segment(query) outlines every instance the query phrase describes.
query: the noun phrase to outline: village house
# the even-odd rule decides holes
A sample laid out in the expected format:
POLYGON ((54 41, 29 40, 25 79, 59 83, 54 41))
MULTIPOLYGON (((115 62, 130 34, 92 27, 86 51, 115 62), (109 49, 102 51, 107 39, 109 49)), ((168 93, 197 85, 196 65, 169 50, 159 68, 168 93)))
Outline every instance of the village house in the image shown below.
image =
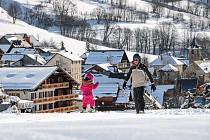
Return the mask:
POLYGON ((82 65, 81 67, 83 59, 82 60, 79 56, 75 55, 65 52, 58 52, 60 53, 55 53, 46 63, 45 65, 58 66, 62 68, 66 71, 70 73, 76 81, 81 82, 82 72, 82 65))
POLYGON ((102 64, 109 63, 114 66, 115 66, 120 70, 123 72, 127 71, 130 65, 129 60, 124 50, 92 50, 94 51, 90 51, 85 62, 86 65, 90 65, 88 66, 90 67, 96 64, 102 64))
POLYGON ((37 65, 35 66, 41 65, 45 65, 46 61, 42 58, 44 57, 42 57, 38 54, 25 54, 21 59, 17 61, 12 64, 14 66, 24 66, 37 65))
POLYGON ((0 42, 0 46, 3 45, 5 49, 6 50, 8 51, 4 53, 8 53, 10 52, 12 48, 34 48, 31 45, 30 40, 27 34, 8 34, 4 35, 2 38, 1 36, 0 42))
POLYGON ((75 88, 78 88, 79 84, 72 76, 60 67, 52 67, 48 66, 42 67, 36 67, 4 67, 0 68, 0 75, 1 83, 4 87, 6 94, 14 96, 18 96, 20 99, 27 100, 32 100, 34 103, 34 112, 38 113, 57 112, 68 112, 77 110, 79 107, 74 105, 74 101, 78 96, 78 94, 75 94, 71 91, 75 88))
POLYGON ((182 77, 189 78, 197 78, 199 82, 199 85, 203 84, 207 82, 210 82, 210 60, 202 60, 198 61, 195 61, 191 63, 187 69, 183 72, 182 77))
POLYGON ((13 66, 14 63, 20 60, 24 57, 24 54, 5 54, 1 57, 0 64, 3 66, 13 66))
POLYGON ((160 56, 152 62, 150 64, 151 67, 154 67, 155 70, 158 71, 165 66, 169 64, 170 64, 177 68, 180 74, 184 71, 183 70, 184 63, 180 61, 175 57, 174 57, 169 54, 160 54, 162 55, 158 55, 160 56))
POLYGON ((176 83, 174 82, 178 80, 177 79, 181 76, 179 74, 179 70, 177 68, 170 64, 166 65, 163 67, 158 71, 159 75, 159 77, 157 83, 159 85, 163 85, 170 84, 168 85, 172 84, 172 85, 176 83))

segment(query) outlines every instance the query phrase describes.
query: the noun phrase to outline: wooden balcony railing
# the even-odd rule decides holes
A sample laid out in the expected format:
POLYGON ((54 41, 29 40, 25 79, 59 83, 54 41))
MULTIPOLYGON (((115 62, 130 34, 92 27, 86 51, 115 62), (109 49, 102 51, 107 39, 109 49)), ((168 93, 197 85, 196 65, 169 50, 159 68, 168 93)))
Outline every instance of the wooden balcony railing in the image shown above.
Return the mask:
POLYGON ((66 100, 70 100, 78 97, 78 94, 70 94, 66 95, 63 95, 50 97, 40 98, 33 99, 33 102, 36 103, 37 103, 52 102, 66 100))
POLYGON ((61 112, 66 112, 75 111, 79 109, 79 106, 68 106, 67 107, 63 107, 51 109, 44 110, 34 112, 36 113, 48 113, 61 112))
POLYGON ((69 82, 65 82, 61 83, 57 83, 49 84, 44 84, 39 87, 39 88, 44 89, 56 88, 69 87, 69 82))

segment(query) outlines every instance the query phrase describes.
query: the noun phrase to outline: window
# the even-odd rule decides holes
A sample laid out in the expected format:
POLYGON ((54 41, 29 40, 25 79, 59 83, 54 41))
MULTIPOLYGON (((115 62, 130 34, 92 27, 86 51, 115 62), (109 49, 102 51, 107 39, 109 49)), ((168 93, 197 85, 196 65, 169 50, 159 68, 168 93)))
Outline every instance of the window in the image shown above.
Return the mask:
POLYGON ((58 61, 56 61, 56 66, 59 66, 60 64, 60 62, 58 61))
POLYGON ((31 100, 36 98, 36 93, 31 93, 31 100))

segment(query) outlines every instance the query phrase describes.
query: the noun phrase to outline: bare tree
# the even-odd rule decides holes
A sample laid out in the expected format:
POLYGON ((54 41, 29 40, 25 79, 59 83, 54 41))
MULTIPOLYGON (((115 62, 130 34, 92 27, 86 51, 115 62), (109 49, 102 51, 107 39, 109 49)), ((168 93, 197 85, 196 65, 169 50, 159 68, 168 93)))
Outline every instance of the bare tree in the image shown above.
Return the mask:
POLYGON ((65 24, 68 19, 69 19, 69 14, 72 18, 76 11, 76 5, 74 4, 69 0, 54 0, 53 5, 54 11, 58 20, 58 24, 60 28, 60 31, 62 35, 65 35, 65 24))
POLYGON ((13 19, 13 24, 15 24, 18 14, 22 14, 20 13, 21 11, 19 5, 18 6, 17 2, 13 1, 9 4, 8 13, 13 19))
POLYGON ((126 28, 124 28, 124 37, 126 50, 129 51, 131 50, 132 41, 133 33, 131 30, 132 29, 126 28))
POLYGON ((98 7, 94 9, 93 12, 97 19, 97 22, 99 25, 102 20, 105 13, 105 9, 102 7, 98 7))
POLYGON ((115 25, 116 24, 112 23, 112 19, 113 15, 112 13, 106 13, 108 14, 104 15, 103 24, 104 28, 103 39, 102 43, 105 44, 106 44, 106 42, 108 38, 112 32, 115 27, 115 25))

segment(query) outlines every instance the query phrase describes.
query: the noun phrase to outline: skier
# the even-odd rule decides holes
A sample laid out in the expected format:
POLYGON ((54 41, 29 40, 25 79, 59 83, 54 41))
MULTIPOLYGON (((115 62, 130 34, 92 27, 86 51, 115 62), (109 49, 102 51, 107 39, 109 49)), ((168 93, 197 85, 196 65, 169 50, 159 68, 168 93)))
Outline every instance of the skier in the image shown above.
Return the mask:
POLYGON ((96 84, 94 84, 94 75, 91 73, 89 73, 85 75, 84 79, 82 79, 82 84, 80 88, 81 92, 82 90, 83 98, 83 109, 81 113, 85 113, 86 112, 87 104, 89 103, 91 108, 90 112, 95 112, 95 102, 93 94, 93 90, 97 88, 99 84, 99 82, 96 82, 96 84))
POLYGON ((146 78, 147 78, 145 74, 149 77, 151 84, 151 90, 155 91, 156 90, 156 86, 155 86, 153 78, 147 67, 147 66, 141 63, 141 59, 139 54, 134 54, 133 59, 133 64, 130 68, 129 71, 126 76, 123 85, 123 89, 125 89, 127 82, 130 78, 131 76, 131 79, 133 90, 135 105, 136 112, 137 114, 142 113, 144 113, 145 102, 144 99, 143 94, 144 96, 145 89, 147 82, 146 78))

